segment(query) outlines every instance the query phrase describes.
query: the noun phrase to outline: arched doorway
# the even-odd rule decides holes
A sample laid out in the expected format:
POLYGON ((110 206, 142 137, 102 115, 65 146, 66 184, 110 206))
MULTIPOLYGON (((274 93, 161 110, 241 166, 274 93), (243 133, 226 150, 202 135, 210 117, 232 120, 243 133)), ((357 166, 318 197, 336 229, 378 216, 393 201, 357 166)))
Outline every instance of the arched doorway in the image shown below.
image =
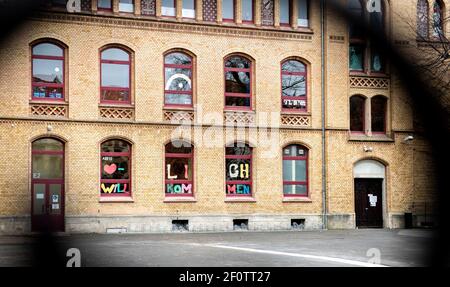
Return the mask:
POLYGON ((375 160, 363 160, 356 163, 354 167, 354 181, 355 203, 356 225, 357 228, 382 228, 385 211, 385 205, 384 201, 385 197, 385 178, 386 170, 385 165, 375 160))
POLYGON ((42 138, 32 142, 32 160, 31 191, 32 196, 31 205, 31 217, 32 231, 47 231, 51 232, 58 231, 64 231, 64 143, 54 138, 42 138))

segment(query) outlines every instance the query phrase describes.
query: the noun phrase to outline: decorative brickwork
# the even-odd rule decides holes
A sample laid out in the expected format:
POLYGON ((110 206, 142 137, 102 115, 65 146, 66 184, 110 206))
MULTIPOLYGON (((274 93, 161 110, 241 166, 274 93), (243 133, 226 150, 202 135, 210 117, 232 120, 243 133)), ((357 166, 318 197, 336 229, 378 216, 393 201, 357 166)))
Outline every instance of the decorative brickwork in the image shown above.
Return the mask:
POLYGON ((272 0, 262 0, 261 7, 261 17, 262 25, 273 26, 274 24, 274 1, 272 0))
POLYGON ((141 14, 144 15, 149 15, 153 16, 156 15, 156 0, 141 0, 141 14))
POLYGON ((230 124, 230 123, 235 124, 242 125, 240 124, 246 125, 250 125, 254 123, 255 121, 255 114, 251 112, 225 112, 224 115, 224 120, 226 124, 230 124))
POLYGON ((217 19, 217 0, 203 0, 203 20, 206 21, 215 22, 217 19))
POLYGON ((33 104, 31 105, 30 106, 30 115, 35 116, 58 117, 67 117, 67 106, 63 105, 42 104, 33 104))
POLYGON ((100 115, 101 118, 118 119, 133 119, 134 117, 134 109, 132 108, 112 107, 103 107, 99 109, 100 115))
POLYGON ((354 77, 350 77, 350 87, 353 88, 362 88, 383 89, 389 89, 390 83, 389 79, 387 78, 378 78, 362 77, 358 77, 352 76, 354 77))
POLYGON ((164 121, 173 122, 177 122, 188 121, 193 122, 194 120, 194 112, 180 111, 164 111, 163 113, 164 121))
POLYGON ((310 126, 310 116, 298 115, 281 115, 281 124, 286 126, 301 127, 305 127, 310 126))

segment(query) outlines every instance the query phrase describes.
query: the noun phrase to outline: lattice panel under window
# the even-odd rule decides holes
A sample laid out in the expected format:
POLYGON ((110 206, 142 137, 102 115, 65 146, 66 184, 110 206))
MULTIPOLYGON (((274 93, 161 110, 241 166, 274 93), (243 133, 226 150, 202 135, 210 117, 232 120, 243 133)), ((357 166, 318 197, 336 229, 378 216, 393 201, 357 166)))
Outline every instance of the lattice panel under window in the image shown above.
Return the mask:
POLYGON ((217 19, 217 0, 203 0, 203 20, 206 21, 215 22, 217 19))
POLYGON ((100 117, 102 118, 115 119, 133 119, 134 117, 134 109, 130 108, 110 107, 99 108, 100 117))
POLYGON ((366 88, 385 89, 389 89, 390 83, 389 79, 385 78, 379 78, 359 77, 350 77, 350 87, 355 88, 366 88))
POLYGON ((261 21, 262 25, 273 26, 274 24, 274 0, 261 0, 261 21))
POLYGON ((303 127, 310 126, 310 116, 296 115, 282 115, 281 118, 281 123, 282 125, 291 126, 298 126, 303 127))
POLYGON ((194 120, 194 112, 178 111, 164 111, 163 115, 164 119, 164 121, 175 122, 179 122, 188 121, 193 122, 194 120))
POLYGON ((39 116, 58 117, 67 117, 67 107, 65 106, 60 105, 42 104, 38 104, 34 105, 30 105, 30 114, 33 116, 39 116))
POLYGON ((246 125, 253 124, 255 121, 255 116, 253 113, 241 112, 225 112, 224 115, 224 119, 225 123, 229 124, 229 123, 242 125, 240 124, 246 125))

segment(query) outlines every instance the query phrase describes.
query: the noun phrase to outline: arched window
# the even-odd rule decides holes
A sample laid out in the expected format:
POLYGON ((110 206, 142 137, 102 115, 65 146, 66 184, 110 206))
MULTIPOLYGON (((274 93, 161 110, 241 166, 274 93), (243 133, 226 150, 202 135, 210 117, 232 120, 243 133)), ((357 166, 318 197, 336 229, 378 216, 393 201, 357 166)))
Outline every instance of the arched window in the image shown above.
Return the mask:
POLYGON ((222 20, 225 22, 233 22, 235 18, 235 0, 222 0, 222 20))
POLYGON ((350 131, 353 132, 360 133, 364 133, 365 129, 365 98, 361 96, 352 96, 350 99, 350 131))
POLYGON ((418 0, 417 5, 417 33, 419 38, 424 39, 428 39, 429 33, 429 8, 428 1, 426 0, 418 0))
POLYGON ((113 47, 104 49, 101 53, 101 102, 108 103, 130 103, 131 67, 131 58, 130 53, 121 48, 113 47))
POLYGON ((251 95, 252 93, 252 86, 251 79, 252 69, 252 65, 251 61, 244 57, 240 56, 229 56, 225 61, 224 74, 225 72, 225 104, 226 108, 231 109, 251 109, 252 103, 251 95))
POLYGON ((433 36, 437 38, 441 38, 444 34, 443 13, 443 8, 444 6, 442 2, 438 0, 435 0, 433 6, 432 22, 433 32, 433 36))
POLYGON ((302 146, 293 144, 288 146, 283 149, 283 195, 288 197, 291 196, 297 196, 308 197, 308 149, 302 146))
POLYGON ((282 109, 291 111, 296 110, 302 111, 306 111, 307 107, 307 72, 306 65, 301 62, 297 60, 292 60, 283 61, 281 68, 282 100, 282 109))
POLYGON ((226 149, 225 163, 226 167, 226 188, 225 186, 227 196, 252 196, 252 148, 248 144, 240 143, 234 143, 233 146, 227 146, 226 149))
POLYGON ((194 168, 193 146, 187 142, 178 140, 168 143, 165 147, 165 196, 193 196, 194 190, 194 168))
POLYGON ((181 52, 173 52, 166 55, 164 59, 165 83, 165 106, 192 106, 193 104, 192 98, 193 88, 192 78, 193 72, 193 67, 192 58, 186 54, 181 52))
POLYGON ((386 117, 387 103, 387 99, 383 96, 376 96, 371 98, 371 129, 372 133, 386 133, 386 117))
POLYGON ((131 145, 125 141, 117 139, 112 139, 101 144, 101 173, 100 190, 101 196, 131 196, 131 145))
POLYGON ((242 21, 244 23, 253 23, 254 19, 254 5, 253 1, 255 0, 241 0, 242 21))
POLYGON ((64 100, 64 77, 65 61, 64 50, 61 46, 48 42, 43 42, 32 46, 32 99, 59 100, 64 100))

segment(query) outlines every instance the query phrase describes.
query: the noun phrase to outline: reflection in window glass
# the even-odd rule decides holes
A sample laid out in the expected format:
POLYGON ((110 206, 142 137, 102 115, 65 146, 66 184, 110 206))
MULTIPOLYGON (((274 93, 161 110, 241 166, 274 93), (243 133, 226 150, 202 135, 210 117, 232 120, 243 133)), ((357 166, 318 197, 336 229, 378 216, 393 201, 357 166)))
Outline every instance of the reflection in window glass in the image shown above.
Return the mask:
POLYGON ((161 14, 164 16, 168 16, 175 17, 176 15, 176 0, 162 0, 161 7, 161 14))
POLYGON ((97 0, 98 2, 97 1, 98 5, 98 8, 103 9, 112 9, 112 0, 97 0))
POLYGON ((129 88, 129 69, 128 65, 108 64, 101 64, 102 72, 102 81, 101 83, 103 87, 116 87, 129 88))
POLYGON ((187 18, 195 18, 195 0, 183 0, 182 3, 182 17, 187 18))
POLYGON ((307 149, 299 145, 291 145, 283 148, 283 194, 286 196, 307 196, 308 191, 307 184, 308 186, 307 165, 307 149))
POLYGON ((63 49, 54 44, 48 43, 40 43, 42 44, 35 45, 32 50, 33 50, 33 55, 48 56, 63 57, 63 49))
POLYGON ((63 155, 58 154, 54 155, 50 154, 33 154, 33 160, 32 158, 33 166, 32 171, 34 175, 39 173, 39 179, 63 179, 63 155))
POLYGON ((348 8, 349 18, 350 20, 348 26, 349 24, 349 35, 350 39, 361 38, 363 35, 362 29, 360 28, 361 24, 357 22, 359 21, 363 21, 364 17, 363 7, 362 6, 360 0, 349 0, 348 8))
POLYGON ((56 45, 51 43, 42 43, 35 45, 32 49, 32 98, 56 99, 60 100, 64 98, 63 87, 64 89, 64 54, 63 49, 56 45))
POLYGON ((280 24, 283 24, 288 25, 290 22, 290 1, 292 0, 280 0, 280 24))
POLYGON ((232 106, 245 107, 250 108, 251 104, 251 63, 246 59, 242 57, 238 56, 233 56, 228 58, 225 62, 225 106, 232 106))
POLYGON ((363 97, 359 96, 352 96, 350 99, 350 130, 354 132, 364 132, 365 112, 365 100, 363 97))
POLYGON ((165 56, 165 66, 164 70, 165 82, 165 105, 192 105, 192 58, 185 54, 178 52, 174 52, 165 56))
POLYGON ((357 71, 364 71, 364 46, 360 45, 355 45, 351 44, 349 48, 349 64, 350 70, 357 71))
POLYGON ((306 66, 299 61, 295 60, 288 60, 283 63, 282 66, 281 78, 282 82, 282 103, 283 109, 295 109, 306 110, 306 66))
POLYGON ((133 13, 134 11, 134 1, 132 0, 119 0, 119 11, 122 12, 133 13))
POLYGON ((300 27, 307 27, 309 26, 308 11, 308 0, 296 0, 298 1, 297 5, 298 9, 298 21, 297 25, 300 27))
POLYGON ((378 49, 372 46, 371 51, 371 71, 376 72, 383 72, 384 70, 384 58, 382 53, 380 53, 378 49))
POLYGON ((130 99, 130 54, 123 50, 118 48, 109 48, 101 52, 101 101, 120 102, 128 102, 130 99))
POLYGON ((241 0, 242 10, 242 21, 245 22, 253 22, 253 0, 241 0))
POLYGON ((225 20, 234 20, 234 0, 223 0, 222 3, 222 19, 225 20))

